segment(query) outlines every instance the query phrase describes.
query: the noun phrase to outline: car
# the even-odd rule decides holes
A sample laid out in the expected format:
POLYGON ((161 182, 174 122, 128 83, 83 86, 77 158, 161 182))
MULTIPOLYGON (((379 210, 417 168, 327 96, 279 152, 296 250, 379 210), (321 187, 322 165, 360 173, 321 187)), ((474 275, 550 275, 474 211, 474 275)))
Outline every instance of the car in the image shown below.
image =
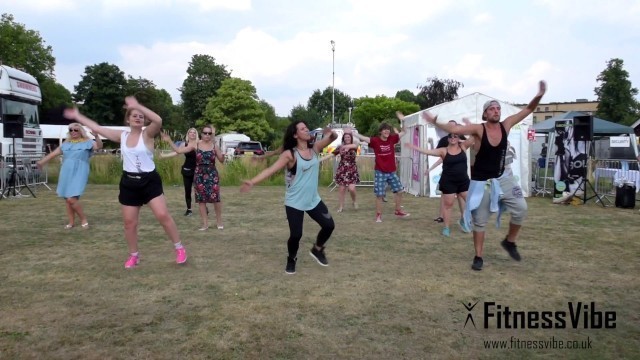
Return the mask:
POLYGON ((264 155, 265 151, 262 146, 262 144, 258 141, 240 141, 234 151, 234 156, 241 156, 246 154, 259 155, 264 155))

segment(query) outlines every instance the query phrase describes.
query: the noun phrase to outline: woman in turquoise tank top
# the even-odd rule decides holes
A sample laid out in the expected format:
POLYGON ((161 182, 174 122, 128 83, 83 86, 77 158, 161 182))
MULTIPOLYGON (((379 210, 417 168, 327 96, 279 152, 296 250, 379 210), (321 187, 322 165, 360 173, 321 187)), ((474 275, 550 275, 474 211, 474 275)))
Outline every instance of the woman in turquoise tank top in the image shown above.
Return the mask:
POLYGON ((303 121, 297 121, 290 124, 285 131, 283 145, 283 151, 275 163, 250 180, 246 180, 241 187, 240 192, 247 192, 256 184, 268 178, 280 170, 286 167, 287 171, 286 178, 285 210, 289 224, 290 234, 287 244, 288 252, 287 263, 285 271, 288 274, 295 274, 295 268, 300 240, 302 236, 303 222, 305 211, 315 221, 319 224, 321 228, 317 236, 316 242, 310 251, 310 255, 322 266, 329 266, 324 251, 325 245, 334 230, 335 224, 326 206, 321 199, 318 193, 319 160, 317 156, 328 145, 337 138, 337 134, 328 128, 324 129, 322 139, 310 145, 311 137, 307 124, 303 121))

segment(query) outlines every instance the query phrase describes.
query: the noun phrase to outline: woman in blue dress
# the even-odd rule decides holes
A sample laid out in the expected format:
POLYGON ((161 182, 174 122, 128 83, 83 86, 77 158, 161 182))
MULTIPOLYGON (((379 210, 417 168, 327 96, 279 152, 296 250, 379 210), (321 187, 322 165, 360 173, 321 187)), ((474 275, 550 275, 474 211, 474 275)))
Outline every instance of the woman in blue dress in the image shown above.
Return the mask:
POLYGON ((58 155, 63 155, 63 161, 60 169, 57 190, 58 196, 64 198, 66 203, 66 211, 69 221, 64 229, 70 229, 74 227, 75 221, 75 215, 77 214, 81 222, 82 228, 87 228, 89 224, 79 199, 84 192, 88 180, 89 172, 89 160, 94 150, 102 148, 102 142, 99 136, 95 136, 95 140, 89 138, 81 124, 77 123, 71 123, 66 141, 59 147, 37 162, 37 166, 41 168, 49 161, 58 155))

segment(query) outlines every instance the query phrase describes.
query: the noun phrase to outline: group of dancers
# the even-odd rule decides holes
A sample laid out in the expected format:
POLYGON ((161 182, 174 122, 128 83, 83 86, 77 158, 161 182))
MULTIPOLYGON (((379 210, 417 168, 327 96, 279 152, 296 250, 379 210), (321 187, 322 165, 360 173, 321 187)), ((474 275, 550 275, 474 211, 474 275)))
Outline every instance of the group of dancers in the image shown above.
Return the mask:
MULTIPOLYGON (((186 143, 177 147, 167 134, 161 134, 162 119, 131 96, 125 99, 127 131, 105 128, 79 112, 77 108, 66 109, 63 116, 72 121, 68 139, 61 147, 38 162, 39 167, 57 155, 64 155, 57 193, 66 200, 69 222, 67 228, 73 227, 76 213, 83 227, 89 226, 79 201, 88 179, 88 160, 93 150, 102 146, 98 134, 120 144, 123 161, 123 171, 119 186, 119 199, 124 221, 124 235, 128 245, 129 255, 124 265, 127 269, 139 265, 138 238, 139 213, 142 206, 147 204, 175 247, 176 263, 181 264, 187 262, 187 255, 174 220, 169 212, 160 177, 153 162, 154 138, 159 135, 170 145, 176 154, 186 154, 182 172, 185 182, 186 215, 191 215, 191 189, 192 183, 203 222, 201 230, 209 229, 206 203, 213 203, 218 229, 223 230, 219 178, 214 161, 224 162, 224 155, 215 143, 215 128, 209 125, 202 128, 200 140, 196 129, 188 129, 186 143), (81 125, 87 126, 96 137, 95 143, 87 137, 81 125)), ((540 80, 538 93, 525 108, 501 121, 500 103, 493 100, 484 103, 482 118, 485 123, 460 125, 455 122, 443 123, 427 111, 422 113, 423 119, 447 132, 447 146, 434 149, 423 149, 408 143, 404 145, 425 154, 441 157, 443 166, 440 188, 442 195, 443 235, 450 236, 450 213, 455 198, 466 200, 464 215, 459 224, 465 232, 473 231, 475 255, 471 266, 473 270, 482 270, 485 228, 491 214, 505 210, 511 213, 508 233, 500 244, 514 260, 522 260, 515 243, 527 212, 527 206, 521 189, 510 171, 505 171, 505 159, 508 148, 507 135, 512 128, 535 110, 546 90, 546 83, 540 80), (468 178, 466 151, 469 147, 476 156, 468 178)), ((325 247, 335 228, 334 220, 318 193, 318 181, 322 150, 338 137, 330 128, 323 129, 323 139, 313 142, 307 124, 303 121, 294 121, 286 128, 278 159, 270 166, 251 179, 243 182, 239 191, 248 192, 257 184, 284 168, 286 181, 285 210, 290 232, 287 242, 286 274, 295 274, 305 212, 318 224, 320 228, 309 254, 322 266, 328 266, 325 247)), ((376 199, 375 223, 382 222, 383 204, 388 186, 394 194, 395 216, 402 218, 410 216, 402 208, 403 187, 396 172, 395 147, 405 133, 403 113, 397 112, 402 129, 398 131, 388 124, 382 123, 376 136, 366 137, 348 129, 343 135, 343 144, 334 153, 341 157, 335 179, 340 188, 338 211, 342 213, 347 190, 351 197, 353 207, 357 208, 355 185, 359 182, 354 138, 369 144, 375 155, 374 192, 376 199)))

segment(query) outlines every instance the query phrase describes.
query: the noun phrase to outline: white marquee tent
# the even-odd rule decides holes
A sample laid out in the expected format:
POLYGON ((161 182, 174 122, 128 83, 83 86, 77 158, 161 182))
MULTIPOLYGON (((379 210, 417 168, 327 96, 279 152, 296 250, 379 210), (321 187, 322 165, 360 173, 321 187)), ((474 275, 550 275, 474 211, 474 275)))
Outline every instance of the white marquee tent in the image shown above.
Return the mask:
MULTIPOLYGON (((482 123, 483 104, 489 100, 497 100, 501 106, 502 119, 519 112, 521 108, 480 93, 474 93, 427 109, 432 114, 438 116, 438 122, 446 122, 453 119, 462 124, 462 117, 469 118, 472 123, 482 123)), ((437 161, 438 157, 428 156, 407 148, 403 146, 401 152, 402 159, 410 159, 411 163, 403 162, 412 168, 408 170, 403 170, 400 174, 402 183, 406 186, 409 193, 418 196, 437 197, 436 187, 442 170, 440 165, 427 175, 424 174, 426 169, 437 161)), ((530 169, 528 131, 532 123, 532 116, 530 115, 510 131, 508 138, 510 145, 515 151, 514 160, 510 167, 519 181, 525 196, 529 196, 529 187, 530 169)), ((420 112, 405 116, 405 128, 407 132, 401 142, 409 141, 423 148, 429 148, 428 139, 432 137, 434 145, 446 133, 432 125, 425 122, 420 112)))

